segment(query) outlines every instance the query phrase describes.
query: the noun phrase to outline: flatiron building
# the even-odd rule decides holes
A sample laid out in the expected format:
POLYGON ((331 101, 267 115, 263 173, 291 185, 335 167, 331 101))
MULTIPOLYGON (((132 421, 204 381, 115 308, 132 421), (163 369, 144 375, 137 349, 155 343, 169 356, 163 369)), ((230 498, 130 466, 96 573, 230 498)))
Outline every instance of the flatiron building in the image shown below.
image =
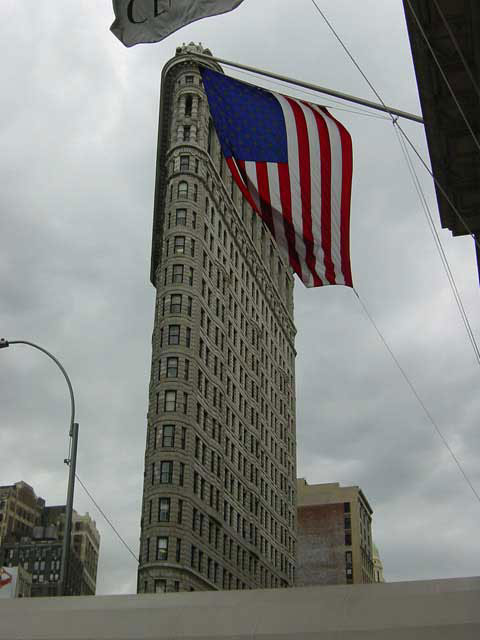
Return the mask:
MULTIPOLYGON (((296 464, 293 295, 293 275, 279 254, 269 232, 233 183, 213 128, 195 53, 211 55, 207 48, 191 44, 177 48, 176 54, 162 70, 151 266, 151 280, 156 290, 146 443, 138 585, 138 593, 181 591, 284 587, 293 586, 295 574, 296 491, 296 464)), ((212 59, 210 67, 221 70, 212 59)))

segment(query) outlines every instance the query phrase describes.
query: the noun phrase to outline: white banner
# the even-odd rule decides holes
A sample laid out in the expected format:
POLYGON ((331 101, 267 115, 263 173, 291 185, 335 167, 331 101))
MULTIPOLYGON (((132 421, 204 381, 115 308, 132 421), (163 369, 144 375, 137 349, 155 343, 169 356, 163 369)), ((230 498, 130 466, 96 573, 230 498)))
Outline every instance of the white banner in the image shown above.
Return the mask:
POLYGON ((158 42, 182 27, 202 18, 229 12, 239 6, 243 0, 113 0, 113 7, 116 18, 110 29, 123 44, 128 47, 141 43, 147 43, 158 42))
POLYGON ((0 567, 0 599, 7 598, 14 598, 15 596, 16 584, 17 580, 18 568, 16 567, 0 567))

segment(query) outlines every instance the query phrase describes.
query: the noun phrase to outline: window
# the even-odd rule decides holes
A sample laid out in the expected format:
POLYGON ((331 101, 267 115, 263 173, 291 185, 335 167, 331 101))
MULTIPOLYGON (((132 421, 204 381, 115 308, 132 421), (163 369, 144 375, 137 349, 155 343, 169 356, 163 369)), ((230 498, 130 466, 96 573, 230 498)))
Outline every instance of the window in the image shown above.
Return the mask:
POLYGON ((182 542, 180 538, 177 538, 176 541, 176 562, 180 562, 181 556, 181 546, 182 542))
POLYGON ((164 401, 164 410, 165 412, 170 411, 176 411, 177 395, 177 394, 176 390, 170 390, 165 392, 164 401))
POLYGON ((181 155, 180 158, 180 171, 188 171, 189 169, 189 156, 187 155, 181 155))
POLYGON ((187 75, 185 78, 185 83, 191 85, 193 85, 194 79, 193 75, 187 75))
POLYGON ((158 520, 161 522, 170 522, 170 498, 159 498, 158 503, 158 520))
POLYGON ((171 345, 176 345, 180 344, 180 325, 169 325, 168 330, 168 344, 171 345))
MULTIPOLYGON (((168 537, 160 536, 157 537, 156 560, 166 561, 168 557, 168 537)), ((161 583, 162 582, 166 584, 165 580, 157 581, 161 583)), ((167 589, 165 587, 164 591, 167 589)))
MULTIPOLYGON (((186 209, 177 209, 176 212, 176 219, 175 221, 176 225, 181 225, 185 226, 186 225, 186 221, 187 213, 186 209)), ((188 186, 186 182, 184 182, 179 184, 179 193, 180 191, 180 184, 186 185, 186 187, 185 198, 188 191, 188 186)))
POLYGON ((180 463, 179 480, 179 486, 184 486, 185 467, 185 465, 184 463, 180 463))
POLYGON ((177 264, 172 266, 172 283, 182 283, 183 281, 184 267, 185 266, 177 264))
POLYGON ((170 448, 174 447, 175 433, 175 425, 164 425, 162 429, 162 447, 170 448))
POLYGON ((344 513, 350 513, 350 503, 348 502, 344 502, 344 513))
POLYGON ((186 427, 182 427, 181 430, 181 449, 183 449, 183 451, 186 447, 186 427))
POLYGON ((186 330, 186 347, 190 347, 191 343, 191 328, 187 327, 186 330))
POLYGON ((192 297, 189 296, 187 299, 187 315, 190 316, 192 315, 192 297))
POLYGON ((154 582, 154 592, 157 593, 165 593, 166 591, 166 580, 160 579, 156 579, 154 582))
POLYGON ((350 532, 345 532, 345 544, 346 546, 350 546, 352 543, 352 537, 350 532))
POLYGON ((167 360, 167 377, 172 377, 174 378, 178 376, 178 357, 168 357, 167 360))
POLYGON ((184 254, 185 252, 185 237, 183 236, 175 236, 174 241, 174 253, 177 254, 184 254))
POLYGON ((191 128, 190 125, 184 125, 183 130, 183 141, 190 141, 191 128))
POLYGON ((173 461, 162 461, 160 464, 160 484, 172 484, 173 468, 173 461))
POLYGON ((188 196, 188 183, 185 181, 181 181, 178 183, 177 196, 180 199, 186 199, 188 196))
POLYGON ((199 185, 195 184, 192 186, 194 187, 193 198, 194 202, 197 202, 198 198, 198 186, 199 185))
POLYGON ((183 516, 183 500, 179 500, 178 503, 177 522, 179 524, 183 523, 182 522, 183 516))
POLYGON ((179 294, 172 294, 170 298, 170 313, 181 313, 182 303, 182 296, 179 294))
POLYGON ((184 375, 184 379, 187 380, 189 379, 189 367, 190 361, 187 359, 185 359, 184 375))
POLYGON ((185 116, 191 116, 192 110, 192 101, 193 103, 192 95, 187 95, 185 98, 185 116))

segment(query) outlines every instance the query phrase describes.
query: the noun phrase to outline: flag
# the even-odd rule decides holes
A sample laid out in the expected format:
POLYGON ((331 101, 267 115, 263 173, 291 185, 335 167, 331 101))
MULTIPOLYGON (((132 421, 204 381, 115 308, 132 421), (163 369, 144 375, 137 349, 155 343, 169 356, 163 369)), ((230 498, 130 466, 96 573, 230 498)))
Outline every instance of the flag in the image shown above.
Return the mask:
POLYGON ((263 89, 237 80, 202 66, 201 72, 213 122, 225 157, 235 182, 252 207, 261 217, 274 237, 279 248, 306 287, 338 284, 353 286, 350 266, 349 227, 352 172, 352 145, 349 133, 324 107, 263 89))
POLYGON ((243 0, 113 0, 115 19, 110 29, 125 46, 130 47, 136 44, 158 42, 182 27, 202 18, 228 12, 240 5, 243 0))

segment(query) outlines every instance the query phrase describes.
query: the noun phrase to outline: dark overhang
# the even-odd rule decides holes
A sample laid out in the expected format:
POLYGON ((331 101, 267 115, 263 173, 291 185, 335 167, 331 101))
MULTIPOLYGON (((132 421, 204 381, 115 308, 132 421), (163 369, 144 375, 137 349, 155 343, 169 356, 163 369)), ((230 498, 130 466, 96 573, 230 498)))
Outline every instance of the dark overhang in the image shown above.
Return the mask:
MULTIPOLYGON (((436 192, 442 227, 450 229, 454 236, 473 233, 478 240, 480 236, 480 151, 448 87, 448 82, 476 137, 480 138, 480 26, 480 2, 476 0, 403 0, 413 59, 418 86, 432 168, 435 176, 460 214, 456 213, 437 185, 436 192), (423 35, 422 29, 431 46, 446 79, 442 75, 423 35)), ((477 245, 477 260, 480 266, 480 254, 477 245)))

